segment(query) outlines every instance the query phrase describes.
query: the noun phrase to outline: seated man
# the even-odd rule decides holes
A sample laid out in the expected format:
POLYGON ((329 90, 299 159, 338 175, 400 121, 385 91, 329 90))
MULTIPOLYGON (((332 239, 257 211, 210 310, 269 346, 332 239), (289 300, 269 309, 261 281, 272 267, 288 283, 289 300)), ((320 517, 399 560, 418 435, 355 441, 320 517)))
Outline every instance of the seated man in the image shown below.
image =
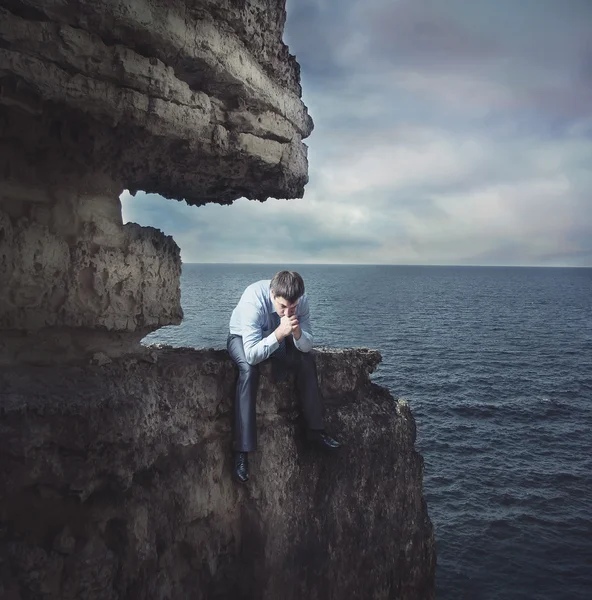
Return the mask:
POLYGON ((231 316, 227 349, 240 370, 235 399, 234 448, 234 471, 239 481, 244 482, 248 481, 248 453, 256 450, 256 415, 255 406, 259 374, 258 363, 272 357, 280 369, 290 368, 295 370, 300 391, 302 408, 307 425, 309 439, 329 449, 339 448, 340 444, 325 433, 323 416, 314 357, 311 353, 313 340, 309 317, 309 307, 302 278, 297 272, 281 271, 270 280, 261 280, 247 287, 231 316))

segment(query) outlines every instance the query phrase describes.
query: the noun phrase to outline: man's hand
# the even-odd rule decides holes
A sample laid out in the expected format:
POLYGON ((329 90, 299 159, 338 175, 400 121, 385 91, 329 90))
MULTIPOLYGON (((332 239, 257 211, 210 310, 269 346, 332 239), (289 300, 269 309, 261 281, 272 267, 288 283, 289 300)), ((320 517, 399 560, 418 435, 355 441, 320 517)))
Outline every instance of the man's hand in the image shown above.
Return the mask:
POLYGON ((299 340, 302 334, 299 322, 296 316, 291 316, 293 317, 288 317, 290 321, 292 330, 292 334, 295 339, 299 340))
POLYGON ((301 332, 298 320, 296 316, 283 316, 281 320, 279 325, 275 331, 277 340, 281 341, 290 335, 294 335, 295 339, 299 339, 301 335, 301 332))

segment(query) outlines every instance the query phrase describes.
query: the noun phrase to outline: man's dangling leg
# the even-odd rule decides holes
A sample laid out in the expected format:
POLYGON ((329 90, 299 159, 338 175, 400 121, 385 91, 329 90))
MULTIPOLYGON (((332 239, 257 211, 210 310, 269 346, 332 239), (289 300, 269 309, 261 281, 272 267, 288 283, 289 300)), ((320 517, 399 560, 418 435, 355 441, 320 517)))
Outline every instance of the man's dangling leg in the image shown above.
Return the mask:
POLYGON ((297 386, 299 390, 301 407, 306 421, 307 429, 307 435, 310 441, 317 443, 325 449, 336 449, 340 447, 339 443, 325 432, 325 428, 322 402, 319 388, 315 357, 312 352, 304 353, 298 350, 290 338, 287 348, 286 356, 288 365, 295 370, 297 386))
POLYGON ((290 362, 296 370, 296 377, 300 395, 301 404, 307 425, 307 434, 309 441, 313 442, 325 449, 333 450, 340 447, 340 443, 329 435, 325 430, 322 401, 319 388, 315 357, 312 352, 306 353, 301 352, 292 345, 288 347, 288 357, 290 362))
POLYGON ((247 453, 256 450, 257 443, 256 428, 256 399, 259 376, 259 368, 248 363, 245 356, 242 337, 230 334, 228 338, 227 346, 230 356, 239 368, 239 375, 236 390, 234 408, 234 415, 233 448, 235 452, 235 473, 238 479, 243 482, 248 479, 248 462, 247 453))
POLYGON ((312 431, 321 431, 325 429, 323 408, 318 383, 316 364, 314 356, 311 352, 307 353, 301 352, 293 346, 289 349, 289 360, 294 366, 297 384, 299 390, 301 407, 305 418, 308 429, 312 431))

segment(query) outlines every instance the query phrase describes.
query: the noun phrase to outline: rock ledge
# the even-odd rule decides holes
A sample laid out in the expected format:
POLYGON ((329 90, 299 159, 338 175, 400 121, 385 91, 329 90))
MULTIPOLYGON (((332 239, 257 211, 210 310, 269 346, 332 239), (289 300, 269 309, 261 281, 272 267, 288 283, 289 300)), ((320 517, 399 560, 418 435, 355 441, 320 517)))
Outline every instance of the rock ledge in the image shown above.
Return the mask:
POLYGON ((337 455, 320 454, 309 449, 302 438, 292 383, 273 385, 267 365, 263 367, 258 405, 259 451, 251 456, 252 480, 245 486, 233 482, 230 475, 230 412, 237 372, 226 352, 163 348, 153 351, 154 364, 130 355, 102 366, 0 369, 0 482, 0 589, 6 597, 91 600, 256 598, 261 599, 433 599, 435 562, 433 533, 422 494, 422 458, 414 449, 415 425, 410 410, 368 379, 380 359, 379 353, 367 350, 324 351, 316 353, 329 426, 345 444, 337 455))

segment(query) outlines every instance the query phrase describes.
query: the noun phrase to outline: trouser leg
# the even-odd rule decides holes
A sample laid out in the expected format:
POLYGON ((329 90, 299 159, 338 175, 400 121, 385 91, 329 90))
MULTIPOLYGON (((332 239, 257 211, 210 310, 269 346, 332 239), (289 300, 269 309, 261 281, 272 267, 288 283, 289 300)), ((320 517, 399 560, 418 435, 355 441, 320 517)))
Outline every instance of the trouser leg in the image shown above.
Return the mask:
POLYGON ((257 443, 256 430, 256 397, 259 378, 259 370, 257 365, 250 365, 247 361, 245 356, 242 337, 232 334, 228 336, 227 348, 231 357, 239 369, 239 376, 236 389, 234 411, 234 438, 233 447, 235 451, 250 452, 256 450, 257 443))
POLYGON ((324 429, 324 425, 323 408, 319 388, 315 358, 312 352, 305 353, 300 351, 291 343, 287 345, 287 351, 286 356, 289 367, 295 370, 297 384, 299 389, 301 406, 308 428, 314 430, 320 430, 324 429))

